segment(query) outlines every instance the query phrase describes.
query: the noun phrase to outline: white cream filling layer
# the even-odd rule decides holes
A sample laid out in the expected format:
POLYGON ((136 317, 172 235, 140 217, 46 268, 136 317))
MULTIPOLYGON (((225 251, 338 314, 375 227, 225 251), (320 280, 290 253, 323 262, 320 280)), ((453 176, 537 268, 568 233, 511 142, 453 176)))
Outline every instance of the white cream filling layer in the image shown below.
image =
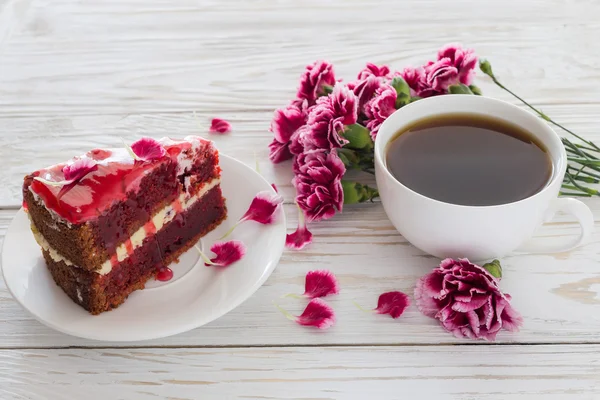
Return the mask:
MULTIPOLYGON (((202 189, 193 196, 189 196, 185 193, 181 194, 178 199, 155 214, 152 219, 156 232, 160 231, 163 226, 171 221, 178 213, 176 210, 179 204, 181 210, 184 211, 190 208, 198 201, 209 191, 221 183, 219 178, 210 181, 203 185, 202 189)), ((62 261, 69 266, 74 266, 74 264, 56 251, 36 229, 33 229, 35 239, 42 249, 48 252, 51 258, 56 262, 62 261)), ((134 250, 142 245, 144 240, 148 235, 144 226, 141 226, 129 239, 132 249, 134 250)), ((129 255, 125 240, 116 250, 117 260, 120 262, 124 261, 129 255)), ((112 269, 112 264, 110 258, 102 264, 101 269, 94 271, 101 275, 107 275, 112 269)))

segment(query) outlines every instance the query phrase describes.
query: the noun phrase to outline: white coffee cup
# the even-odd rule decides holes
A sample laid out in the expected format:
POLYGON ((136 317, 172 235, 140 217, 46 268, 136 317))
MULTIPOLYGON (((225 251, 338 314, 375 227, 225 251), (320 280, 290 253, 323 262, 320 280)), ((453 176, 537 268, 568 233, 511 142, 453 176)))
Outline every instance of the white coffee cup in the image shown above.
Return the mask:
POLYGON ((509 103, 481 96, 469 95, 445 95, 420 100, 403 107, 390 116, 381 126, 375 142, 375 167, 377 184, 381 200, 389 218, 397 230, 412 244, 425 252, 440 258, 451 257, 465 257, 476 262, 504 256, 515 250, 531 253, 548 253, 568 251, 586 242, 593 231, 594 221, 591 211, 583 202, 572 198, 557 198, 566 171, 567 157, 560 138, 545 122, 531 113, 509 103), (450 204, 429 198, 410 189, 395 179, 386 166, 387 146, 399 131, 419 120, 433 116, 454 113, 467 113, 493 117, 512 122, 534 135, 546 146, 553 165, 553 174, 545 187, 534 195, 516 202, 491 206, 469 206, 450 204), (582 227, 579 237, 565 239, 565 243, 539 243, 520 248, 543 222, 549 222, 558 210, 573 215, 582 227))

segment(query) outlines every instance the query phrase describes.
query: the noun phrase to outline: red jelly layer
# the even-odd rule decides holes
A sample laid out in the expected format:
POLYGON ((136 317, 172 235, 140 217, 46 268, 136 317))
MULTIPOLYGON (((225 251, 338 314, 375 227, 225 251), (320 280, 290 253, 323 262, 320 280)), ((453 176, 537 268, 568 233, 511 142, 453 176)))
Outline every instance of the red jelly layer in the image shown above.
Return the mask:
MULTIPOLYGON (((97 163, 98 168, 86 175, 65 193, 59 196, 62 187, 52 186, 36 180, 32 181, 30 188, 43 201, 45 206, 72 224, 78 224, 92 220, 111 208, 114 204, 122 201, 139 191, 142 179, 156 169, 166 169, 173 174, 164 178, 173 179, 176 173, 183 185, 183 180, 182 176, 206 165, 204 158, 208 154, 217 153, 210 142, 198 137, 194 137, 190 140, 178 141, 163 138, 161 142, 166 151, 166 155, 160 159, 147 161, 135 161, 126 149, 97 149, 90 151, 83 156, 74 158, 69 164, 78 159, 91 159, 97 163)), ((54 166, 34 172, 32 176, 56 182, 66 180, 62 171, 66 164, 59 164, 54 166)))

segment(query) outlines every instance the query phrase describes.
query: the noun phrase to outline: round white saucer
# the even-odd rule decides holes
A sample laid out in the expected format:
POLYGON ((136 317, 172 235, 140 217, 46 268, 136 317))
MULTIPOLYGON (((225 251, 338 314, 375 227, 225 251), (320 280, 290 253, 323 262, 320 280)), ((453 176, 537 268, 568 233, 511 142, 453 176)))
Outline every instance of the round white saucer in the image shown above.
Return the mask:
MULTIPOLYGON (((94 316, 73 302, 54 282, 46 266, 40 250, 30 230, 29 221, 24 211, 20 210, 12 222, 5 237, 2 253, 2 272, 9 291, 18 302, 37 319, 48 326, 62 332, 84 338, 107 341, 131 341, 155 339, 180 333, 199 327, 212 321, 232 310, 248 298, 264 283, 276 266, 284 249, 286 229, 284 212, 280 207, 275 223, 268 225, 263 225, 250 221, 241 224, 227 240, 242 240, 247 246, 246 255, 239 261, 225 268, 207 267, 200 260, 197 250, 193 248, 180 257, 180 261, 170 266, 174 273, 173 279, 166 283, 148 282, 147 289, 136 291, 117 309, 94 316)), ((221 186, 228 209, 228 217, 218 228, 207 235, 201 241, 203 251, 210 256, 209 246, 223 235, 245 212, 254 196, 260 191, 273 190, 269 182, 252 169, 237 160, 221 154, 220 163, 222 170, 221 186)))

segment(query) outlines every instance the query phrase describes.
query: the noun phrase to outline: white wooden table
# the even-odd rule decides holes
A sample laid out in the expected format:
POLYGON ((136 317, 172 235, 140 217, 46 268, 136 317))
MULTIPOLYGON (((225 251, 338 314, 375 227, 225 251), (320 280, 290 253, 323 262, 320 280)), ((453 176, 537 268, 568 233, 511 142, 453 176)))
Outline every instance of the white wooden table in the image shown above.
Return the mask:
MULTIPOLYGON (((304 65, 322 57, 334 63, 338 74, 351 79, 365 62, 387 63, 397 68, 426 61, 444 43, 459 40, 490 60, 501 79, 551 116, 586 137, 600 141, 600 3, 596 0, 414 0, 394 1, 374 0, 255 1, 247 0, 0 0, 0 242, 21 203, 20 190, 23 174, 95 147, 116 146, 141 134, 180 136, 192 133, 205 135, 210 117, 228 118, 235 129, 230 135, 213 137, 221 151, 252 165, 256 151, 262 173, 281 188, 287 200, 286 210, 291 229, 296 221, 289 167, 273 167, 268 160, 269 124, 273 110, 290 100, 304 65)), ((374 306, 379 293, 394 289, 411 293, 416 280, 439 261, 411 247, 392 227, 379 204, 349 207, 335 219, 311 226, 316 241, 303 252, 287 252, 268 282, 242 306, 207 326, 174 337, 135 344, 93 342, 60 334, 35 321, 13 300, 0 279, 0 399, 367 399, 600 399, 600 229, 588 246, 564 254, 505 257, 502 287, 514 297, 514 306, 524 314, 524 327, 519 334, 499 334, 496 345, 456 340, 412 306, 400 320, 359 312, 351 302, 374 306), (317 268, 328 268, 340 278, 342 293, 330 301, 338 313, 338 324, 324 332, 302 328, 283 318, 271 303, 283 294, 300 291, 306 271, 317 268)), ((538 232, 548 240, 578 233, 578 227, 567 217, 561 217, 538 232)), ((485 79, 477 81, 487 95, 510 99, 485 79)), ((600 201, 589 202, 600 227, 600 201)), ((283 302, 292 311, 300 311, 299 303, 283 302)))

